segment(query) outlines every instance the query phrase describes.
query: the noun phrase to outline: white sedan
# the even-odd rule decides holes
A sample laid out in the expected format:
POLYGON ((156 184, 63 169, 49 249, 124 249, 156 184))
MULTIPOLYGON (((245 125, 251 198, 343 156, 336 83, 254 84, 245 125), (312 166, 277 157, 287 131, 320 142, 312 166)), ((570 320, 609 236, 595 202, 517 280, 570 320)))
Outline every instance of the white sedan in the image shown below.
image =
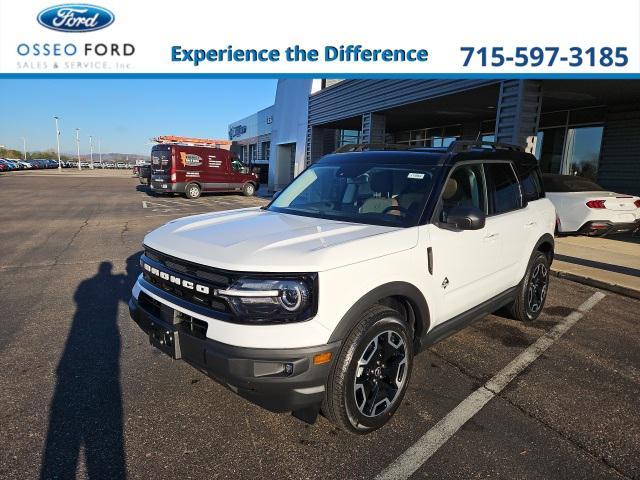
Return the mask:
POLYGON ((556 226, 558 234, 578 234, 596 236, 601 236, 609 234, 636 231, 640 229, 640 197, 607 191, 589 179, 568 175, 544 174, 543 179, 547 198, 553 203, 556 209, 556 226))

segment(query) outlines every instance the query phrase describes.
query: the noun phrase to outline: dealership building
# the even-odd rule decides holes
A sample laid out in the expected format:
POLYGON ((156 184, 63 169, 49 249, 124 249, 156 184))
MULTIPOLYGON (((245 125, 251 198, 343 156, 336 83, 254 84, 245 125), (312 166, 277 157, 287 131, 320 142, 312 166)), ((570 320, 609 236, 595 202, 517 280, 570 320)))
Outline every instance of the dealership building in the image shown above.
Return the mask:
POLYGON ((322 156, 348 143, 391 143, 412 146, 447 146, 456 139, 495 141, 520 145, 536 155, 544 172, 582 175, 595 180, 605 188, 628 194, 640 194, 640 80, 489 80, 485 79, 451 80, 327 80, 283 79, 278 82, 274 106, 230 125, 230 137, 240 145, 246 163, 262 161, 269 164, 268 183, 271 192, 280 189, 305 168, 322 156), (265 119, 261 128, 260 115, 265 119))
POLYGON ((268 170, 270 155, 271 129, 273 121, 273 105, 240 120, 234 122, 229 125, 229 138, 232 142, 231 150, 237 153, 242 162, 258 173, 261 179, 261 183, 266 183, 268 178, 268 170))

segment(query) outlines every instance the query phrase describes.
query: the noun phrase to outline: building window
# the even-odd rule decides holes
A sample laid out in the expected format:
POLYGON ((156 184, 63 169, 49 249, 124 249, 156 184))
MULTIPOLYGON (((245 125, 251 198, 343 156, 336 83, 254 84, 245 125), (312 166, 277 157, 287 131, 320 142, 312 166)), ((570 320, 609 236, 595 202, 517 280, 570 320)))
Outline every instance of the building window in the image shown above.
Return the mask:
POLYGON ((540 162, 540 166, 543 172, 582 176, 596 182, 603 132, 603 126, 597 125, 595 126, 569 126, 543 129, 538 132, 536 140, 536 147, 535 154, 540 162))
POLYGON ((462 133, 462 125, 450 125, 448 126, 418 129, 398 132, 394 135, 395 139, 394 143, 407 145, 417 147, 447 147, 452 143, 460 138, 462 133))
POLYGON ((261 146, 262 154, 262 160, 266 160, 267 161, 269 160, 270 152, 270 143, 271 142, 267 141, 266 142, 262 142, 261 146))
POLYGON ((339 130, 338 133, 339 136, 338 141, 338 147, 341 147, 345 145, 361 143, 361 132, 357 130, 339 130))
POLYGON ((596 182, 603 131, 603 126, 595 126, 593 127, 569 128, 567 131, 564 153, 563 169, 561 173, 565 174, 582 176, 596 182))

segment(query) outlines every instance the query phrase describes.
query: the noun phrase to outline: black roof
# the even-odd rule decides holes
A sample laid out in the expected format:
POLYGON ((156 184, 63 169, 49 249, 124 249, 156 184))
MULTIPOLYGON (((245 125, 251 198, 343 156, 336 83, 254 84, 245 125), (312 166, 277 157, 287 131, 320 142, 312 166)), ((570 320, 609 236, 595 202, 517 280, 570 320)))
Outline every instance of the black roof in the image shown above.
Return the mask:
POLYGON ((343 150, 323 157, 317 162, 322 164, 341 163, 347 161, 386 164, 399 164, 429 166, 448 166, 464 160, 509 160, 523 166, 532 166, 537 165, 537 160, 532 154, 524 152, 520 147, 510 145, 482 142, 475 142, 455 141, 447 148, 422 148, 391 145, 378 145, 368 150, 363 144, 347 146, 347 151, 343 150))

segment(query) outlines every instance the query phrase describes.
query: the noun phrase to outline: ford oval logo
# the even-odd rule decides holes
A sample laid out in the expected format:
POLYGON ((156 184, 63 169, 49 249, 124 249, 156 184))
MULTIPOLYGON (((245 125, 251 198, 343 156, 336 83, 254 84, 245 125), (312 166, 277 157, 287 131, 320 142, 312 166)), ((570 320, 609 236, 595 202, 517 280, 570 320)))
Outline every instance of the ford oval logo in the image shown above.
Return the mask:
POLYGON ((108 10, 98 6, 86 4, 64 4, 47 8, 39 13, 37 18, 39 23, 43 26, 53 30, 67 32, 84 32, 93 31, 105 28, 113 23, 115 18, 114 14, 108 10))

